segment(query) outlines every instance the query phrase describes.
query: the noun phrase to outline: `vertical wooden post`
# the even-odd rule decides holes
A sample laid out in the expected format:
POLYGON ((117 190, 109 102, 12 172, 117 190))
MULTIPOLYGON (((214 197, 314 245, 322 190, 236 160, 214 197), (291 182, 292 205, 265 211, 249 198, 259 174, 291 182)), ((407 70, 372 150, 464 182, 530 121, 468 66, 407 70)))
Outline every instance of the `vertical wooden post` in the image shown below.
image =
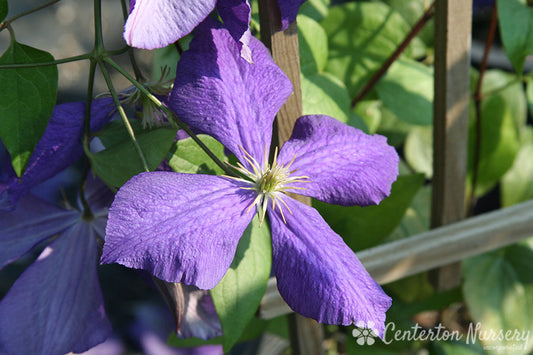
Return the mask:
MULTIPOLYGON (((281 31, 281 18, 277 0, 259 0, 259 9, 261 32, 261 39, 270 50, 273 58, 277 65, 281 68, 291 81, 293 86, 293 92, 276 117, 275 127, 277 132, 273 138, 275 146, 281 147, 283 143, 290 138, 295 122, 302 114, 302 100, 300 78, 300 69, 298 39, 296 23, 292 23, 286 31, 281 31)), ((289 327, 293 354, 323 354, 322 344, 323 340, 323 327, 315 321, 296 314, 290 314, 289 319, 289 327)), ((299 195, 291 195, 296 199, 305 204, 311 205, 310 198, 299 195)))
MULTIPOLYGON (((469 82, 471 35, 472 1, 456 0, 436 0, 435 33, 435 78, 434 117, 434 167, 431 228, 455 222, 465 217, 465 183, 466 179, 469 99, 470 95, 469 82)), ((456 263, 434 270, 431 274, 432 281, 437 290, 450 289, 460 284, 460 264, 456 263)))

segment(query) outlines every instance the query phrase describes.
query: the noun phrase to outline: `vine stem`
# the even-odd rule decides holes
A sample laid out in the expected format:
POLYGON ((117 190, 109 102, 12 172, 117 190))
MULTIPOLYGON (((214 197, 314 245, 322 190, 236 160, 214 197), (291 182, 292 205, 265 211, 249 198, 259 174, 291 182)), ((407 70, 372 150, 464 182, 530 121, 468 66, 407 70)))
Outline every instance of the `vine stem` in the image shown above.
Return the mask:
POLYGON ((375 73, 363 88, 351 102, 351 106, 353 109, 360 100, 372 89, 389 68, 398 58, 423 28, 428 21, 433 17, 434 13, 435 1, 428 8, 404 39, 396 49, 375 73))
POLYGON ((485 49, 480 69, 479 77, 474 94, 475 116, 475 126, 476 132, 475 139, 473 163, 473 167, 471 187, 470 197, 468 207, 468 215, 472 216, 476 202, 475 191, 477 186, 478 174, 481 150, 482 130, 482 125, 481 104, 483 99, 482 88, 483 79, 487 68, 489 55, 494 38, 498 21, 498 14, 496 2, 493 8, 491 21, 485 47, 485 49))
POLYGON ((143 168, 146 172, 150 171, 147 161, 143 152, 137 140, 133 129, 121 104, 113 84, 106 67, 102 61, 99 61, 98 63, 107 85, 109 89, 113 99, 118 112, 134 145, 143 166, 143 168))
POLYGON ((10 18, 0 23, 0 32, 7 28, 10 23, 20 18, 25 16, 43 9, 56 3, 60 1, 61 0, 54 0, 37 7, 21 13, 10 18))
POLYGON ((177 128, 183 129, 200 147, 225 173, 231 176, 237 176, 228 166, 218 159, 218 157, 205 145, 187 125, 180 121, 172 111, 162 104, 160 100, 151 93, 140 83, 110 58, 108 56, 103 60, 108 63, 127 79, 140 91, 150 99, 166 115, 168 120, 177 128))

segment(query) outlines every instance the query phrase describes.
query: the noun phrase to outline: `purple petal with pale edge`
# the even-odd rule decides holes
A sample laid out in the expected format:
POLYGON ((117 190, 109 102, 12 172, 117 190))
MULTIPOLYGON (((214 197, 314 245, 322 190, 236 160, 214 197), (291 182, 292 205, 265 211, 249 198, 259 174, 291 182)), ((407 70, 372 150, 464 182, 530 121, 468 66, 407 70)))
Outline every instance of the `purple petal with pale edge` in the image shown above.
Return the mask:
POLYGON ((385 313, 391 304, 391 300, 367 272, 354 253, 344 242, 340 236, 333 232, 316 210, 284 195, 284 200, 292 212, 292 215, 285 207, 284 214, 287 223, 285 224, 276 205, 276 211, 268 210, 272 228, 273 263, 279 291, 282 297, 293 310, 305 316, 327 324, 349 325, 361 321, 367 323, 372 322, 381 337, 385 328, 385 313))
POLYGON ((209 291, 205 290, 201 290, 194 286, 183 285, 184 296, 185 300, 185 311, 183 321, 180 330, 180 337, 187 338, 194 337, 206 340, 223 334, 220 322, 217 314, 209 291))
MULTIPOLYGON (((85 102, 74 102, 59 105, 55 107, 44 133, 31 156, 26 170, 20 179, 14 180, 3 193, 2 200, 9 199, 12 208, 21 196, 38 184, 52 177, 74 163, 83 153, 82 139, 84 130, 85 102)), ((114 107, 111 98, 93 100, 91 115, 91 133, 100 129, 109 121, 114 107)))
POLYGON ((189 51, 185 52, 178 64, 177 75, 170 101, 170 106, 184 122, 216 138, 238 157, 241 162, 245 163, 240 145, 262 164, 265 150, 270 146, 273 119, 292 91, 292 86, 289 80, 273 61, 266 47, 257 39, 251 37, 250 44, 255 65, 250 64, 239 56, 239 48, 228 32, 216 21, 206 21, 197 29, 189 51))
POLYGON ((61 232, 76 222, 79 217, 79 212, 75 211, 67 211, 45 202, 31 195, 27 195, 19 201, 15 210, 10 212, 0 213, 0 269, 23 255, 45 239, 61 232))
POLYGON ((224 24, 235 41, 239 43, 240 53, 243 58, 250 63, 253 63, 249 46, 251 35, 249 25, 251 18, 251 8, 248 0, 218 0, 217 5, 217 9, 224 24))
POLYGON ((361 131, 327 116, 303 116, 297 120, 292 136, 283 146, 279 155, 278 162, 287 164, 296 155, 290 170, 296 169, 295 176, 309 176, 310 183, 297 183, 289 185, 306 188, 302 190, 288 190, 296 193, 316 198, 324 202, 348 206, 353 205, 363 206, 376 204, 389 195, 392 183, 397 179, 399 158, 394 148, 388 145, 385 137, 378 135, 368 135, 361 131))
POLYGON ((278 4, 280 9, 281 15, 282 30, 287 29, 290 23, 295 22, 299 8, 306 0, 278 0, 278 4))
POLYGON ((139 48, 148 49, 161 48, 173 43, 193 30, 198 24, 204 20, 215 7, 216 0, 137 0, 129 16, 125 25, 124 38, 128 45, 139 48))
POLYGON ((246 211, 256 197, 252 191, 241 189, 242 183, 224 177, 166 172, 141 173, 127 182, 118 192, 109 213, 104 246, 101 263, 118 263, 131 268, 147 270, 158 278, 170 282, 179 282, 205 289, 213 288, 221 279, 231 264, 239 239, 255 213, 255 208, 246 211))
POLYGON ((97 266, 98 249, 95 236, 89 224, 80 222, 67 230, 42 252, 38 259, 28 267, 11 288, 0 304, 0 354, 63 354, 71 352, 82 352, 104 341, 110 335, 111 327, 105 315, 104 307, 96 270, 97 266))

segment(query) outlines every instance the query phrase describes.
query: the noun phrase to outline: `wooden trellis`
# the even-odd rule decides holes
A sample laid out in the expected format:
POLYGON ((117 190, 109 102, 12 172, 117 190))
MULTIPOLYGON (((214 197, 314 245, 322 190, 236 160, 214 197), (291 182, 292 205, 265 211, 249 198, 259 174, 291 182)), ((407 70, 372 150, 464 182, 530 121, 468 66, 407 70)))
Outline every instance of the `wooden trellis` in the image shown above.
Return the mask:
MULTIPOLYGON (((421 272, 432 270, 433 280, 437 289, 451 288, 460 281, 459 260, 514 243, 533 235, 533 201, 461 221, 465 216, 465 189, 467 158, 467 146, 471 33, 472 1, 456 0, 436 0, 435 33, 434 158, 434 169, 432 207, 432 229, 433 230, 356 253, 371 275, 382 285, 421 272)), ((301 97, 299 79, 298 39, 294 25, 284 32, 274 33, 280 25, 276 0, 260 0, 262 39, 271 48, 274 59, 293 81, 296 91, 278 117, 279 139, 281 143, 289 137, 294 122, 301 112, 301 97)), ((293 312, 282 299, 277 290, 276 280, 271 278, 259 312, 262 318, 268 319, 293 312)), ((320 332, 307 323, 307 329, 300 324, 296 328, 296 340, 292 336, 291 341, 297 348, 295 353, 317 354, 322 353, 320 346, 320 332), (312 344, 302 350, 301 343, 312 344)))

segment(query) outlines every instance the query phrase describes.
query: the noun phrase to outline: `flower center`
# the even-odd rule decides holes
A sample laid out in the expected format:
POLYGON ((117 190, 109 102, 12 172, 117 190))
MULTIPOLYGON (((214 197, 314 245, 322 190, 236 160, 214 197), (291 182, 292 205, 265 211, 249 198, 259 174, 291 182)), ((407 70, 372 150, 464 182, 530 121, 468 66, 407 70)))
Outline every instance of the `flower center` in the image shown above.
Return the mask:
POLYGON ((245 179, 231 177, 234 179, 246 183, 252 186, 241 188, 243 189, 256 191, 257 196, 251 205, 248 207, 247 212, 254 206, 258 206, 258 214, 260 219, 260 223, 262 223, 266 214, 269 201, 272 201, 272 207, 275 211, 277 207, 285 223, 286 223, 285 217, 283 211, 284 206, 292 215, 292 212, 283 199, 287 190, 302 189, 306 188, 299 186, 292 186, 296 183, 305 183, 310 182, 309 177, 305 176, 294 176, 295 170, 289 170, 296 157, 296 154, 287 165, 277 163, 278 148, 276 147, 272 164, 268 164, 268 154, 265 147, 265 162, 263 168, 241 145, 240 147, 245 154, 244 159, 251 165, 251 170, 247 168, 239 162, 233 168, 240 173, 245 176, 245 179))

